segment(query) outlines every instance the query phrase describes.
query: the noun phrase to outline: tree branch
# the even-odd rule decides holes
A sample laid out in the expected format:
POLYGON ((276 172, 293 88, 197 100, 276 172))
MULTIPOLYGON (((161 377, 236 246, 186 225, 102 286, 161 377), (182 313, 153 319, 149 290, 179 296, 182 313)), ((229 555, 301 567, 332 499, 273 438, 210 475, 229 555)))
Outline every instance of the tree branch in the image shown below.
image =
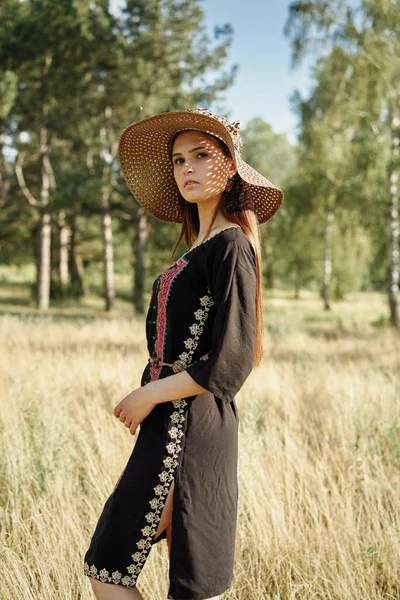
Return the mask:
POLYGON ((24 196, 31 205, 37 207, 41 206, 41 203, 37 201, 37 200, 32 194, 26 184, 24 177, 23 171, 23 167, 25 156, 25 152, 19 152, 15 167, 15 171, 18 183, 24 196))

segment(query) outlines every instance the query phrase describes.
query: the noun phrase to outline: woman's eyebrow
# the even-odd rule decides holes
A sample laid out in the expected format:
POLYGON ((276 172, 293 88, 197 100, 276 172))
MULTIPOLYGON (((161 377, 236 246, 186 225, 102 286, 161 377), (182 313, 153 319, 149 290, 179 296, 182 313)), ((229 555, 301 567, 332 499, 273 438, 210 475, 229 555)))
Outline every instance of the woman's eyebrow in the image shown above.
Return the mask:
MULTIPOLYGON (((199 146, 194 148, 190 150, 189 149, 189 153, 191 153, 197 150, 201 149, 205 149, 205 147, 203 146, 199 146)), ((182 155, 182 153, 176 152, 177 153, 173 153, 172 157, 180 155, 182 155)))

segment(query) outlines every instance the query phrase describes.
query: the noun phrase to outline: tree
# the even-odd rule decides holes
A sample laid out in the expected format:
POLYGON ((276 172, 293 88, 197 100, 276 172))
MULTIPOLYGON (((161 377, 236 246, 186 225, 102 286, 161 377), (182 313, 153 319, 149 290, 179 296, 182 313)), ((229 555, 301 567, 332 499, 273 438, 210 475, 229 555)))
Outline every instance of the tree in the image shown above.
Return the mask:
MULTIPOLYGON (((147 217, 128 192, 119 172, 117 153, 118 141, 122 128, 132 122, 158 112, 211 104, 233 80, 235 67, 224 69, 233 32, 229 25, 222 25, 214 39, 206 33, 200 0, 129 0, 120 16, 110 14, 108 0, 67 0, 60 2, 53 0, 5 0, 0 7, 0 58, 2 71, 13 75, 15 94, 5 118, 1 132, 11 132, 13 150, 18 154, 14 165, 21 193, 38 215, 37 290, 37 303, 40 308, 48 308, 51 289, 56 290, 57 279, 64 294, 68 277, 83 291, 84 284, 77 243, 79 225, 92 217, 101 220, 105 302, 107 310, 111 309, 114 299, 114 252, 113 235, 130 226, 129 237, 134 239, 134 301, 137 312, 144 312, 145 248, 147 244, 161 249, 157 236, 149 237, 150 231, 159 232, 163 224, 147 217), (60 263, 55 269, 51 251, 60 263), (58 239, 51 242, 52 228, 58 239)), ((3 162, 0 166, 3 197, 9 187, 5 174, 12 166, 3 162)), ((170 228, 167 234, 172 240, 175 230, 170 228)), ((4 101, 0 86, 0 105, 4 101)))
POLYGON ((18 76, 19 84, 14 109, 10 115, 14 123, 14 144, 18 149, 16 168, 17 178, 26 200, 39 211, 37 266, 37 304, 40 309, 48 308, 50 295, 51 209, 52 195, 56 187, 56 179, 52 164, 52 152, 57 138, 62 137, 63 126, 80 112, 80 100, 91 77, 91 62, 98 39, 93 39, 99 31, 95 19, 86 19, 90 3, 80 6, 72 0, 60 3, 52 0, 28 0, 22 3, 12 0, 7 0, 0 8, 0 43, 1 63, 18 76), (24 173, 27 150, 38 163, 38 170, 29 183, 24 173), (25 149, 17 140, 20 132, 26 132, 30 141, 25 149))
MULTIPOLYGON (((382 201, 382 207, 387 216, 388 280, 387 289, 390 311, 390 320, 393 326, 399 327, 398 303, 399 267, 398 180, 400 165, 398 144, 400 120, 400 65, 398 59, 400 51, 400 42, 397 32, 400 25, 400 14, 396 4, 387 0, 364 0, 358 8, 340 0, 335 0, 328 3, 323 0, 312 0, 305 2, 298 0, 291 3, 286 33, 292 39, 293 59, 296 65, 310 48, 324 52, 343 51, 351 60, 351 76, 345 86, 342 109, 352 129, 351 140, 354 144, 354 154, 360 153, 355 162, 367 180, 371 181, 371 170, 375 177, 374 190, 382 201), (380 173, 376 173, 376 166, 369 158, 377 152, 364 157, 364 146, 385 147, 383 153, 385 160, 380 173), (385 193, 383 199, 380 184, 385 179, 385 193)), ((371 189, 364 188, 365 198, 370 198, 371 189)))
MULTIPOLYGON (((241 133, 243 140, 243 159, 284 191, 293 176, 296 168, 296 158, 295 149, 289 142, 285 134, 276 134, 269 123, 259 117, 250 120, 241 133)), ((282 216, 288 210, 286 206, 279 211, 277 218, 261 228, 261 242, 264 252, 264 259, 263 264, 266 287, 272 289, 275 284, 274 268, 275 260, 273 253, 274 247, 279 247, 280 238, 278 232, 280 228, 279 222, 282 216)), ((280 253, 283 248, 279 248, 280 253)))

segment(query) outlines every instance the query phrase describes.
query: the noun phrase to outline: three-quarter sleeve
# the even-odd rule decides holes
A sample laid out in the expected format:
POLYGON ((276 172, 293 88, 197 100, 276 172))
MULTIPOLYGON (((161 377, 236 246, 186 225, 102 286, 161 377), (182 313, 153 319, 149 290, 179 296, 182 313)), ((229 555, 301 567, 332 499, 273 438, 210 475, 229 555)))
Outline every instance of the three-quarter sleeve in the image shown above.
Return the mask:
POLYGON ((197 383, 220 399, 229 403, 240 389, 252 370, 254 358, 256 338, 256 287, 257 281, 256 260, 254 250, 248 238, 241 232, 240 236, 232 236, 216 247, 206 266, 209 286, 215 305, 215 317, 212 327, 212 346, 208 359, 198 361, 188 366, 187 372, 197 383))

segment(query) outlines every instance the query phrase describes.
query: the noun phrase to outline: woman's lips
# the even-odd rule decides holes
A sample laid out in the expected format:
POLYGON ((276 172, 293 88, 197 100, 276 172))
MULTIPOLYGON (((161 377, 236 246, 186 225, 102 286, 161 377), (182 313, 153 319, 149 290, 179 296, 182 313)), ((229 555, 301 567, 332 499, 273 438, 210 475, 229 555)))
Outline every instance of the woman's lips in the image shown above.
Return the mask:
POLYGON ((191 188, 196 186, 200 183, 199 182, 192 180, 188 180, 190 181, 186 181, 184 185, 185 188, 191 188))

